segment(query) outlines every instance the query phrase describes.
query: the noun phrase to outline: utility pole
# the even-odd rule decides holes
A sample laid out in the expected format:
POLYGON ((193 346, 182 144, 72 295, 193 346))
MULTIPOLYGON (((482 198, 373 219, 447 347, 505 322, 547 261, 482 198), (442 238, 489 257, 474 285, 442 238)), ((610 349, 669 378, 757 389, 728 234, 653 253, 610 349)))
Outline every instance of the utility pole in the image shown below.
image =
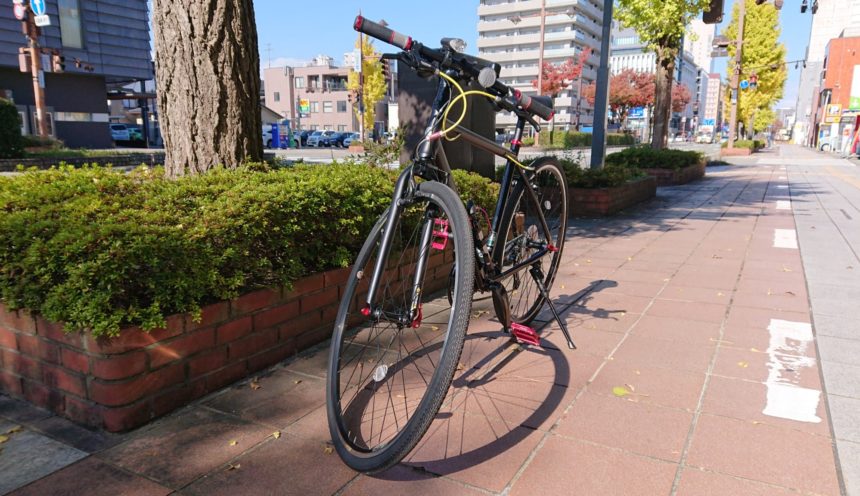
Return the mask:
POLYGON ((36 117, 38 134, 43 137, 49 136, 46 115, 44 89, 44 74, 41 65, 41 52, 37 37, 41 34, 39 28, 35 25, 34 12, 28 0, 26 6, 27 8, 26 17, 22 22, 22 28, 28 40, 30 59, 30 69, 32 77, 35 104, 36 108, 36 117))
POLYGON ((604 165, 606 152, 606 139, 607 113, 609 90, 609 62, 613 6, 613 1, 607 1, 604 5, 604 11, 602 33, 600 63, 597 74, 594 110, 594 117, 590 163, 590 169, 602 169, 604 165))
MULTIPOLYGON (((546 8, 546 0, 541 0, 540 21, 539 48, 538 73, 538 83, 537 94, 538 96, 542 95, 543 74, 544 56, 545 32, 546 8)), ((540 144, 539 134, 535 134, 535 145, 540 144)))
POLYGON ((739 8, 738 29, 736 43, 736 51, 733 74, 731 82, 731 100, 729 136, 727 146, 728 150, 734 150, 734 143, 737 131, 737 115, 739 95, 739 83, 741 71, 744 30, 745 13, 746 9, 745 4, 745 0, 739 0, 739 8))

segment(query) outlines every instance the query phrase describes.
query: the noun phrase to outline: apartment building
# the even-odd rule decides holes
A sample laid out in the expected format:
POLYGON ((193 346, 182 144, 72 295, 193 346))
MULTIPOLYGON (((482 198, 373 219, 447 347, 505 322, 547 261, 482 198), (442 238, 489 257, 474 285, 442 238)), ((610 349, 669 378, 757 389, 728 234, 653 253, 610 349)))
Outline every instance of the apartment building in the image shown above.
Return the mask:
POLYGON ((722 82, 720 74, 716 73, 709 73, 705 83, 705 102, 702 108, 702 114, 700 122, 700 129, 710 132, 719 131, 722 127, 722 114, 721 95, 725 94, 724 90, 725 86, 722 82))
POLYGON ((265 105, 291 121, 294 129, 353 131, 358 129, 357 115, 350 101, 347 86, 349 68, 335 66, 331 57, 317 56, 311 64, 305 67, 276 67, 264 69, 263 74, 265 85, 265 105))
MULTIPOLYGON (((559 64, 571 58, 577 60, 583 50, 590 47, 591 53, 582 74, 582 82, 574 82, 555 99, 556 116, 555 123, 556 128, 571 129, 580 126, 591 126, 593 122, 593 108, 586 100, 579 98, 579 88, 592 83, 596 78, 596 70, 599 64, 601 33, 604 0, 480 0, 478 7, 478 56, 502 65, 500 80, 526 94, 534 95, 538 92, 532 82, 538 78, 541 36, 543 30, 543 58, 546 63, 559 64), (544 6, 543 27, 541 12, 544 6)), ((496 128, 512 128, 517 120, 512 114, 497 114, 496 128)))
MULTIPOLYGON (((108 90, 133 82, 150 80, 154 77, 151 59, 147 0, 45 0, 46 9, 51 25, 43 27, 39 42, 44 49, 57 50, 66 59, 63 72, 51 72, 51 63, 43 64, 46 69, 44 77, 47 122, 50 133, 72 147, 104 148, 113 146, 109 129, 108 90)), ((14 17, 11 2, 7 2, 7 7, 0 10, 0 96, 11 99, 17 107, 22 118, 22 134, 36 134, 35 102, 31 73, 21 72, 19 64, 19 48, 27 44, 22 32, 22 23, 14 17)))
POLYGON ((860 35, 860 0, 818 0, 819 9, 812 17, 812 25, 807 49, 805 66, 801 73, 797 104, 796 105, 797 113, 793 137, 795 143, 810 143, 815 139, 814 126, 822 75, 826 48, 830 40, 843 36, 849 37, 860 35))

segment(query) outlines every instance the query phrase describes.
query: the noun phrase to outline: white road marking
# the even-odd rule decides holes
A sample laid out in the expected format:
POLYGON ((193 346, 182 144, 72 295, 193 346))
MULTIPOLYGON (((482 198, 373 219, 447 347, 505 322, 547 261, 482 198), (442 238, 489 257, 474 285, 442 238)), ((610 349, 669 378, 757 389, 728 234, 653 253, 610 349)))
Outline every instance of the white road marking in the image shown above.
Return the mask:
POLYGON ((791 202, 788 200, 778 200, 776 203, 776 209, 779 210, 791 210, 791 202))
POLYGON ((771 319, 768 329, 770 336, 768 351, 769 361, 767 365, 769 372, 765 384, 767 388, 767 402, 762 414, 770 416, 811 423, 821 423, 821 418, 816 415, 821 395, 820 391, 799 386, 800 376, 806 368, 813 367, 816 363, 815 359, 804 355, 812 343, 813 336, 810 324, 806 323, 771 319))
POLYGON ((776 187, 779 189, 788 189, 788 185, 777 185, 776 187))
POLYGON ((781 248, 798 249, 796 231, 791 229, 775 229, 774 236, 773 246, 777 248, 781 248))

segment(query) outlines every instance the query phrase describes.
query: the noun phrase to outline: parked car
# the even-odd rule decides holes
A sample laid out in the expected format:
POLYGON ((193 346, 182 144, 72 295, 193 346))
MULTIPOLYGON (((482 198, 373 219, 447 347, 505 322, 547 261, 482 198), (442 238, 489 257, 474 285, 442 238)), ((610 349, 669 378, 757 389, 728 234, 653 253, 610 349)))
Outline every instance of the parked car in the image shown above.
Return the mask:
POLYGON ((705 144, 709 144, 713 143, 713 136, 709 133, 699 133, 696 137, 695 141, 696 143, 705 144))
POLYGON ((115 123, 108 126, 110 127, 111 137, 113 141, 127 141, 131 140, 130 135, 128 128, 125 124, 115 123))
POLYGON ((307 146, 307 142, 309 137, 311 136, 314 131, 308 130, 300 130, 302 131, 297 131, 297 135, 300 140, 301 147, 302 146, 307 146))
POLYGON ((326 130, 324 131, 316 131, 309 137, 307 142, 307 146, 313 147, 332 146, 330 141, 335 132, 330 130, 326 130))
POLYGON ((343 142, 343 146, 345 147, 349 147, 352 143, 353 141, 358 142, 360 139, 360 134, 358 133, 352 132, 354 133, 347 133, 347 135, 344 139, 343 142))
POLYGON ((354 133, 346 132, 340 132, 331 138, 331 146, 345 147, 349 146, 345 144, 346 139, 350 137, 354 133))

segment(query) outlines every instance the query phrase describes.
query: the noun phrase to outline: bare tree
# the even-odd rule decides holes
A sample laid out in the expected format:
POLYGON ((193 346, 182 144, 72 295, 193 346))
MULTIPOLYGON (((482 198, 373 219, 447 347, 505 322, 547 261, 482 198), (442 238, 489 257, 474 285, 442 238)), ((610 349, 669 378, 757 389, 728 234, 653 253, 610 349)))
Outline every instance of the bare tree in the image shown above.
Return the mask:
POLYGON ((257 34, 252 0, 153 0, 153 21, 160 124, 165 141, 167 174, 172 177, 201 173, 218 165, 234 168, 247 160, 260 160, 262 156, 262 137, 259 96, 260 76, 257 34))

